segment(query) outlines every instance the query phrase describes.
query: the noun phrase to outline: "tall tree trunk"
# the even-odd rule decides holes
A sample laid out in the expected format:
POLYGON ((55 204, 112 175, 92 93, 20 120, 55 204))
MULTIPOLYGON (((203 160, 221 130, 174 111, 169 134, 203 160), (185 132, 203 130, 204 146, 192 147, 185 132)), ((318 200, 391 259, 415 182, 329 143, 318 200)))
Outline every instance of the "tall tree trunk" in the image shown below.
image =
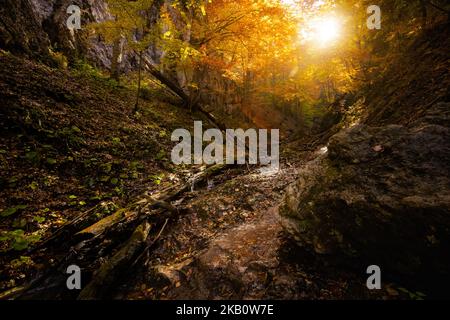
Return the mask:
POLYGON ((136 101, 134 109, 134 113, 138 112, 139 108, 139 100, 141 88, 141 79, 142 59, 143 52, 141 50, 139 53, 139 57, 138 76, 138 87, 137 92, 136 101))
POLYGON ((188 107, 190 99, 186 93, 176 84, 171 80, 163 75, 160 71, 156 69, 156 67, 151 64, 145 57, 143 57, 142 61, 146 66, 147 71, 162 83, 167 86, 170 90, 183 100, 183 101, 188 107))
POLYGON ((121 80, 120 79, 120 66, 122 55, 122 39, 121 37, 117 39, 116 39, 113 44, 113 54, 111 64, 111 78, 116 80, 117 81, 121 80))

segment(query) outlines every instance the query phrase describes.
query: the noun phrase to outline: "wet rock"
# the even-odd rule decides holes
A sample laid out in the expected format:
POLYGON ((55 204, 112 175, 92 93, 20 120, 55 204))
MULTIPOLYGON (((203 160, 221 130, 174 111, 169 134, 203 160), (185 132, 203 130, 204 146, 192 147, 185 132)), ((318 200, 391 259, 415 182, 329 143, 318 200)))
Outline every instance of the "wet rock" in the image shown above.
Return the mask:
POLYGON ((173 292, 172 298, 191 299, 260 299, 264 297, 265 290, 270 272, 278 266, 278 249, 280 244, 277 235, 282 230, 278 222, 279 218, 276 207, 268 210, 255 222, 245 224, 228 231, 212 241, 208 248, 197 257, 192 265, 194 269, 192 277, 189 281, 189 288, 180 288, 173 292))
POLYGON ((408 127, 397 125, 374 127, 359 125, 340 132, 331 138, 327 153, 309 163, 300 174, 298 181, 289 188, 280 210, 283 225, 300 246, 310 248, 321 254, 333 254, 343 262, 356 260, 380 265, 383 270, 407 276, 448 276, 450 272, 450 186, 449 172, 450 146, 449 112, 450 104, 437 104, 424 115, 421 120, 408 127))
POLYGON ((185 277, 185 271, 186 267, 192 263, 192 259, 187 259, 177 264, 171 265, 159 265, 154 267, 153 270, 154 277, 159 281, 165 282, 169 285, 178 286, 185 277))

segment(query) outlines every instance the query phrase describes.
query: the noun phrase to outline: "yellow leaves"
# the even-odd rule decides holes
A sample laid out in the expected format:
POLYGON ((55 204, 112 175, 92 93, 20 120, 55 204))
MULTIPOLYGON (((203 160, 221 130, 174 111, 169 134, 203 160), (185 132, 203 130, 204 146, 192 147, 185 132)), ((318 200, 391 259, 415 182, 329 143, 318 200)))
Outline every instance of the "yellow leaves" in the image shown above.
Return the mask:
MULTIPOLYGON (((134 1, 122 0, 107 0, 109 10, 113 18, 102 22, 89 25, 90 30, 97 34, 101 34, 106 42, 112 43, 118 39, 123 37, 129 40, 130 43, 136 42, 135 39, 135 35, 137 31, 143 32, 147 27, 147 22, 142 12, 152 6, 153 0, 138 0, 134 1)), ((133 44, 136 46, 141 46, 138 44, 133 44)))
POLYGON ((193 48, 189 46, 184 46, 186 47, 181 47, 180 51, 181 55, 181 61, 185 61, 189 58, 195 58, 199 56, 200 54, 200 52, 193 48))
POLYGON ((236 72, 234 72, 230 70, 225 70, 223 75, 224 77, 237 82, 240 80, 240 74, 236 72))
POLYGON ((198 90, 199 90, 199 85, 196 83, 193 82, 188 85, 188 86, 193 89, 198 90))
POLYGON ((165 62, 180 69, 191 70, 199 67, 210 68, 221 72, 223 76, 238 83, 242 83, 247 72, 251 72, 254 81, 263 89, 291 100, 296 99, 302 90, 316 93, 321 81, 331 80, 341 89, 352 73, 345 68, 341 60, 343 54, 349 52, 343 50, 343 45, 337 46, 336 50, 323 53, 301 44, 298 40, 302 18, 288 10, 278 0, 216 0, 212 1, 184 0, 173 0, 160 8, 158 25, 149 31, 147 17, 141 10, 151 7, 152 0, 107 0, 115 19, 98 24, 93 27, 94 31, 103 35, 106 41, 112 42, 119 37, 126 37, 128 45, 136 50, 141 51, 151 43, 165 53, 163 58, 165 62), (151 34, 140 38, 136 42, 136 34, 151 34))
POLYGON ((206 16, 206 10, 204 5, 200 5, 200 8, 203 16, 206 16))
POLYGON ((169 39, 171 37, 172 33, 170 30, 168 31, 167 31, 163 34, 163 38, 165 39, 169 39))
POLYGON ((288 55, 292 55, 292 45, 297 29, 292 25, 296 22, 290 17, 277 1, 265 0, 258 1, 246 0, 235 1, 227 0, 218 0, 208 5, 208 25, 197 24, 193 30, 194 34, 203 34, 207 42, 204 47, 207 55, 217 55, 224 61, 223 66, 234 68, 227 76, 231 78, 236 78, 236 74, 244 71, 239 65, 227 63, 231 61, 242 61, 246 68, 258 69, 267 67, 267 64, 274 60, 280 61, 289 60, 288 55))

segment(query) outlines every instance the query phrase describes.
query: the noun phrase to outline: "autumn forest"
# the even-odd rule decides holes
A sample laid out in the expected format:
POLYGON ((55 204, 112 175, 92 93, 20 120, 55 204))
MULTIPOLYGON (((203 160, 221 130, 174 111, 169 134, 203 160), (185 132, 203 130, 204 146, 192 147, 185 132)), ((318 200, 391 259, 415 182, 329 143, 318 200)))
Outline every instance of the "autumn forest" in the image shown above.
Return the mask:
MULTIPOLYGON (((149 301, 236 300, 429 300, 450 298, 450 92, 450 4, 443 0, 0 0, 0 300, 144 300, 149 301)), ((209 317, 214 310, 182 304, 173 314, 209 317)), ((238 312, 271 315, 271 308, 253 305, 258 310, 238 308, 238 312)))

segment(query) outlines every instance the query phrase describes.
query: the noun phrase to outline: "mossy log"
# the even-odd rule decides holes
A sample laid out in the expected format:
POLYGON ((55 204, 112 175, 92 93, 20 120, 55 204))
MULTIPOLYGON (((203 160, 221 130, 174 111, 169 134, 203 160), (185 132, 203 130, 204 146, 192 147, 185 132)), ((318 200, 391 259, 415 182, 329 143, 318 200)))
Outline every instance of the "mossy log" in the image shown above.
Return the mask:
MULTIPOLYGON (((75 236, 76 240, 86 239, 99 236, 119 223, 123 223, 132 225, 133 221, 141 220, 147 218, 154 217, 158 219, 156 213, 160 214, 161 212, 154 210, 161 209, 170 213, 177 213, 177 210, 170 202, 191 188, 191 181, 180 186, 175 186, 150 197, 145 197, 128 208, 121 209, 90 226, 78 232, 75 236)), ((199 183, 203 182, 210 177, 221 172, 228 165, 222 164, 214 165, 196 174, 193 179, 195 183, 199 183)), ((162 219, 168 218, 166 215, 162 219)))
POLYGON ((127 266, 131 264, 134 258, 138 255, 145 244, 151 228, 151 225, 145 221, 137 227, 130 238, 121 249, 120 249, 96 271, 91 282, 83 289, 78 297, 79 300, 88 300, 99 299, 103 297, 110 287, 117 279, 127 266))
POLYGON ((82 238, 83 236, 92 237, 98 236, 104 232, 105 230, 118 223, 132 217, 136 215, 136 213, 125 209, 119 209, 114 213, 104 218, 92 225, 76 233, 75 238, 82 238))
MULTIPOLYGON (((191 189, 192 181, 183 184, 170 187, 150 196, 144 196, 139 200, 120 210, 86 227, 92 220, 89 213, 92 213, 92 209, 80 215, 61 229, 62 231, 50 237, 52 243, 60 243, 72 234, 72 239, 70 243, 74 244, 68 254, 57 263, 55 268, 23 288, 13 292, 6 293, 7 297, 14 298, 26 297, 33 299, 45 287, 45 283, 51 283, 57 287, 65 287, 61 281, 65 279, 59 275, 65 270, 67 265, 76 264, 87 270, 100 258, 107 259, 107 262, 98 267, 92 280, 80 295, 79 299, 97 299, 104 295, 108 287, 119 278, 121 273, 129 266, 133 264, 135 257, 142 253, 146 248, 146 239, 150 230, 150 224, 157 225, 180 214, 179 210, 170 203, 175 200, 181 198, 183 194, 191 189), (75 229, 80 226, 84 227, 81 231, 75 229), (124 239, 126 243, 122 246, 124 239)), ((218 174, 231 166, 227 165, 213 165, 195 174, 192 180, 197 184, 204 182, 210 177, 218 174)))

